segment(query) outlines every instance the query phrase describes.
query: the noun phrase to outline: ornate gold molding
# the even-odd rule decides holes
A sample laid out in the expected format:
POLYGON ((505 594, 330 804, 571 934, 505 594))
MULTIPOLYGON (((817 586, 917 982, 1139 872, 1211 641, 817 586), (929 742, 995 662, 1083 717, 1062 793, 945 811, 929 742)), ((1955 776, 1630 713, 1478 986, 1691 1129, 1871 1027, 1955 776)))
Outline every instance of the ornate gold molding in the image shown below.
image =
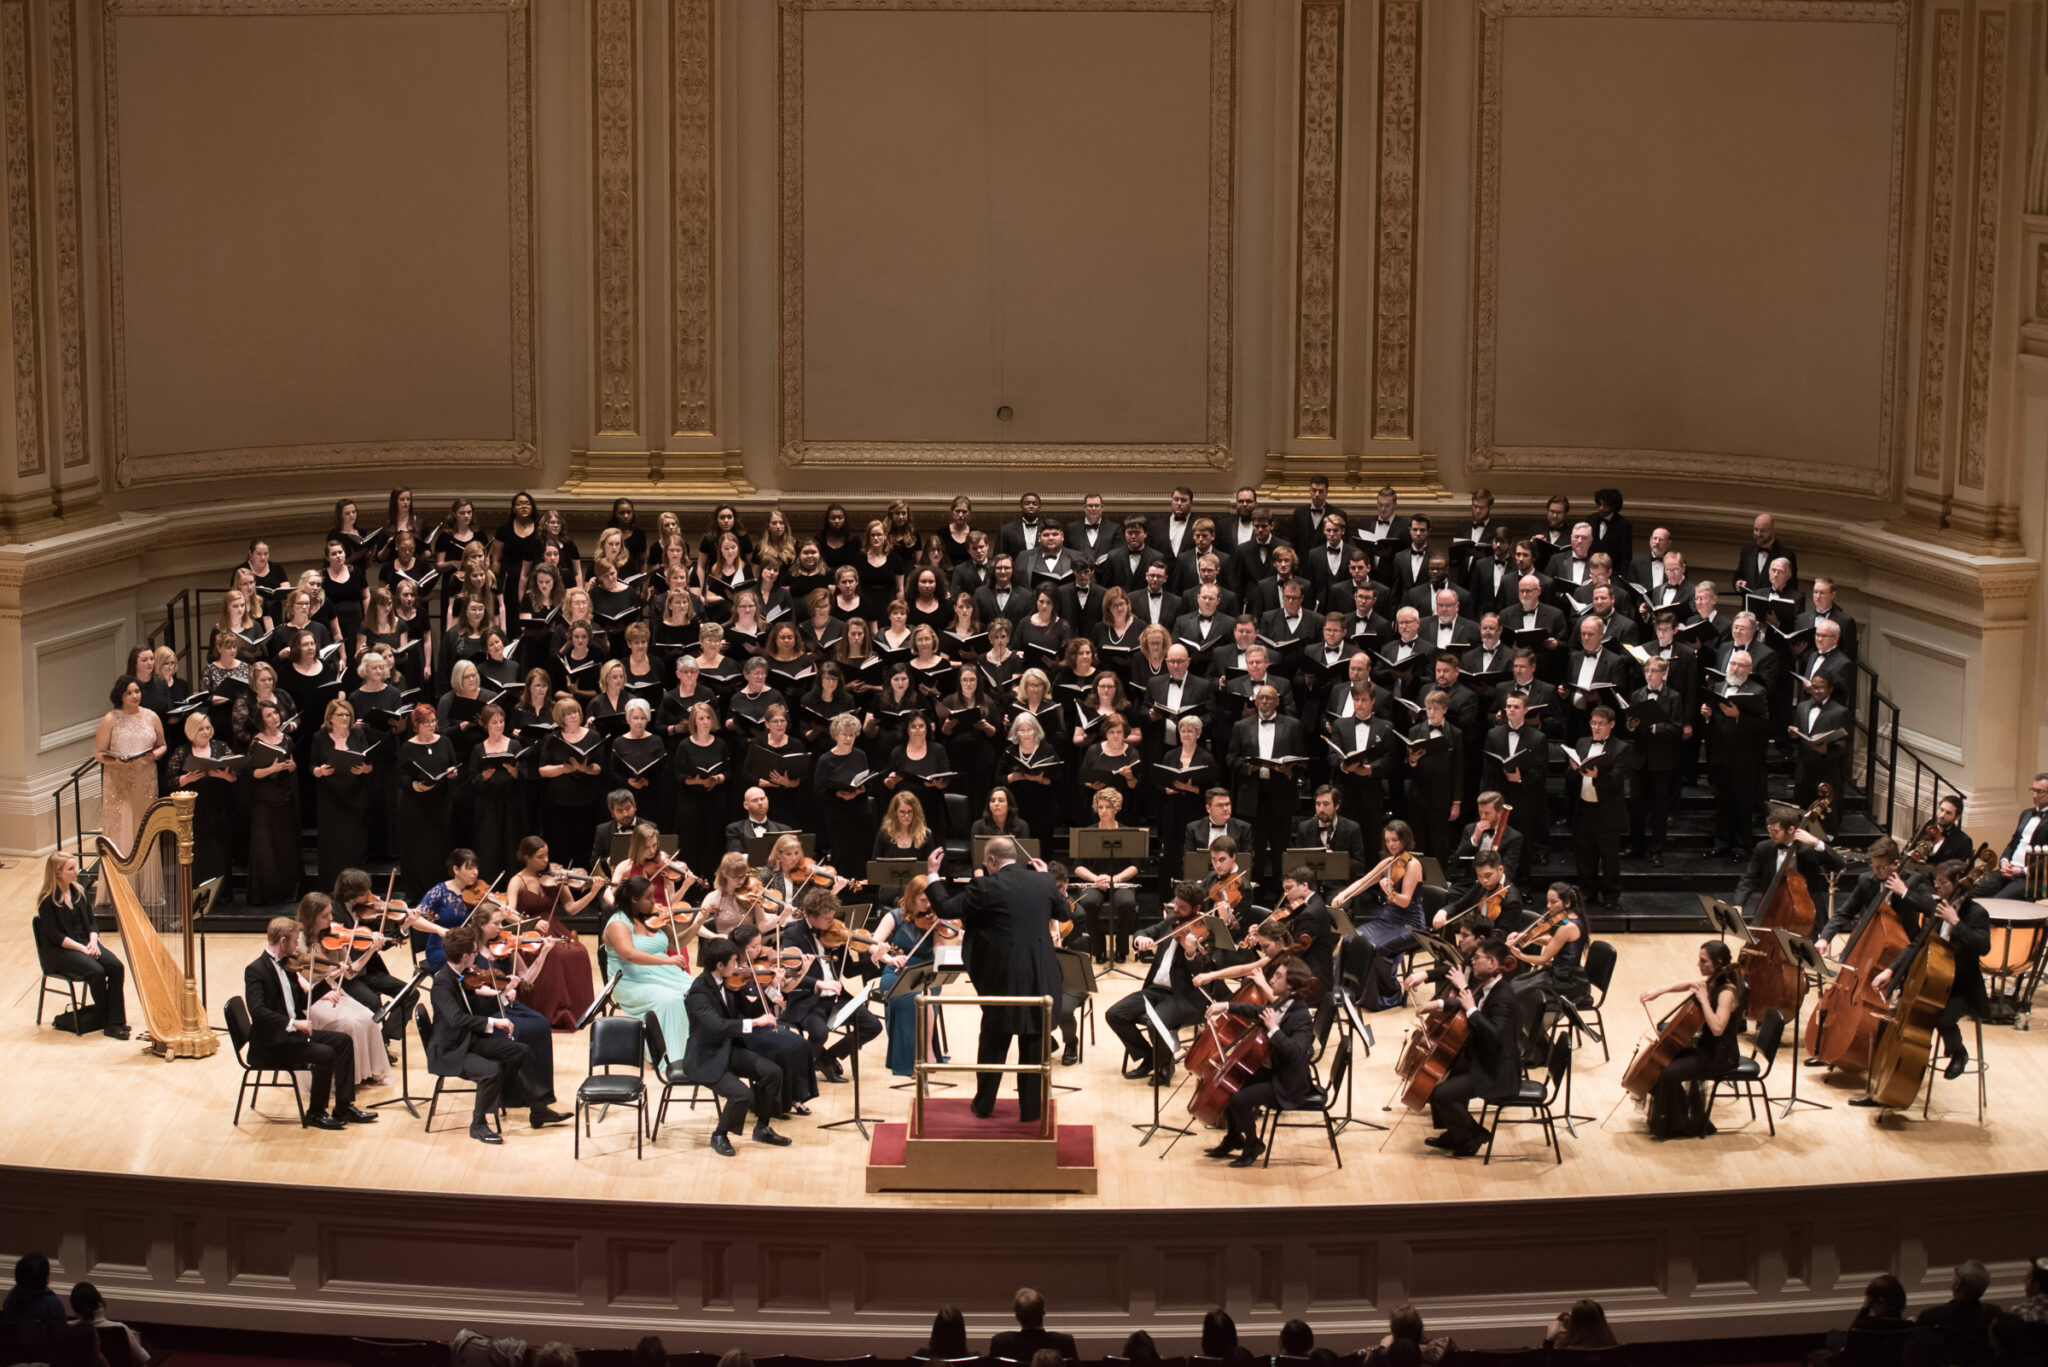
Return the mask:
POLYGON ((714 425, 715 228, 714 223, 716 158, 713 138, 716 73, 713 0, 673 0, 671 48, 673 262, 672 435, 711 435, 714 425))
POLYGON ((1234 467, 1231 443, 1233 297, 1232 277, 1235 198, 1236 0, 779 0, 779 210, 778 343, 779 463, 785 467, 869 468, 921 463, 977 467, 1102 468, 1106 463, 1127 471, 1183 471, 1194 465, 1221 470, 1234 467), (803 311, 803 75, 805 14, 814 10, 892 12, 1158 12, 1210 14, 1209 151, 1205 440, 1198 443, 1016 444, 996 443, 813 442, 804 438, 803 311))
POLYGON ((638 276, 636 104, 637 53, 635 0, 592 0, 594 242, 595 254, 595 328, 597 359, 597 429, 602 434, 632 434, 638 430, 638 276))
POLYGON ((2002 176, 2007 20, 2003 12, 1986 10, 1978 18, 1978 105, 1973 178, 1976 194, 1970 268, 1971 296, 1963 386, 1963 427, 1959 484, 1983 490, 1986 480, 1992 328, 1997 303, 1998 237, 2002 176))
POLYGON ((5 0, 0 5, 0 136, 4 141, 10 329, 13 356, 17 473, 26 476, 41 475, 46 465, 41 433, 41 325, 37 294, 37 279, 34 108, 30 86, 28 11, 25 0, 5 0))
POLYGON ((1932 480, 1940 480, 1946 406, 1950 284, 1954 231, 1954 208, 1960 74, 1961 11, 1944 9, 1935 16, 1934 36, 1927 233, 1924 270, 1921 354, 1913 475, 1932 480))
POLYGON ((49 6, 49 98, 51 141, 51 194, 57 373, 56 436, 61 468, 68 470, 89 465, 91 457, 85 437, 83 309, 78 101, 77 34, 74 5, 64 0, 49 6))
POLYGON ((528 0, 106 0, 102 45, 102 122, 105 153, 104 228, 108 285, 108 421, 116 484, 121 487, 186 482, 240 473, 257 464, 296 470, 406 468, 422 465, 537 468, 540 464, 535 389, 536 344, 534 310, 531 11, 528 0), (396 440, 226 449, 135 456, 128 445, 119 127, 119 17, 397 15, 460 13, 503 14, 506 27, 508 225, 510 268, 512 439, 396 440))
POLYGON ((1297 196, 1297 347, 1295 371, 1296 437, 1334 440, 1334 376, 1336 364, 1336 315, 1344 82, 1343 41, 1346 0, 1307 0, 1301 11, 1301 46, 1299 64, 1299 162, 1297 196))
POLYGON ((1382 0, 1378 174, 1376 178, 1375 289, 1372 437, 1376 440, 1408 440, 1413 438, 1414 349, 1413 334, 1416 311, 1416 275, 1421 57, 1419 0, 1382 0))
POLYGON ((1480 0, 1473 306, 1471 470, 1576 474, 1591 465, 1626 468, 1640 475, 1691 480, 1764 483, 1819 492, 1883 496, 1891 491, 1894 463, 1902 251, 1911 54, 1909 7, 1905 0, 1480 0), (1875 469, 1828 463, 1789 463, 1775 458, 1732 453, 1572 447, 1500 446, 1495 435, 1497 380, 1503 24, 1509 18, 1603 18, 1731 19, 1882 24, 1896 29, 1886 283, 1884 361, 1880 374, 1878 463, 1875 469))

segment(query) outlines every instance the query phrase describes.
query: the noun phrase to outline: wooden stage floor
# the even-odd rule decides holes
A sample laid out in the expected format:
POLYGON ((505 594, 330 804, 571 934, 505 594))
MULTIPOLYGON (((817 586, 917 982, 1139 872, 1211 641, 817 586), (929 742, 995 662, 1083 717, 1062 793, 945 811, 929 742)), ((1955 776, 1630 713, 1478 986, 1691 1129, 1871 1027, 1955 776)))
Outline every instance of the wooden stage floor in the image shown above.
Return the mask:
MULTIPOLYGON (((1185 1137, 1169 1155, 1162 1137, 1141 1148, 1133 1124, 1150 1119, 1151 1089, 1117 1075, 1118 1046, 1105 1026, 1080 1067, 1059 1069, 1061 1121, 1094 1124, 1100 1188, 1095 1196, 868 1195, 863 1188, 867 1146, 855 1128, 821 1129, 851 1113, 852 1087, 826 1086, 812 1117, 780 1124, 795 1146, 775 1151, 742 1141, 733 1161, 709 1153, 710 1109, 675 1106, 657 1144, 635 1160, 630 1122, 616 1111, 575 1161, 568 1126, 535 1133, 512 1115, 503 1147, 484 1147, 465 1137, 466 1104, 444 1109, 432 1136, 400 1106, 382 1109, 379 1123, 337 1134, 300 1130, 282 1094, 265 1093, 265 1112, 230 1125, 238 1073, 226 1042, 213 1060, 161 1062, 133 1044, 34 1026, 37 980, 27 928, 42 861, 25 859, 0 875, 0 926, 19 949, 0 976, 0 1040, 10 1061, 10 1124, 0 1128, 0 1166, 424 1193, 512 1189, 553 1199, 709 1203, 731 1198, 777 1205, 951 1208, 1164 1209, 1255 1200, 1329 1206, 1769 1189, 1860 1180, 2034 1172, 2044 1167, 2040 1135, 2048 1126, 2048 1033, 1987 1027, 1991 1102, 1986 1124, 1977 1124, 1973 1081, 1936 1082, 1932 1119, 1885 1119, 1845 1104, 1857 1091, 1801 1067, 1794 1045, 1781 1050, 1771 1089, 1781 1097, 1796 1070, 1801 1093, 1833 1108, 1801 1108, 1772 1135, 1741 1103, 1722 1102, 1719 1135, 1703 1141, 1652 1141, 1634 1105, 1617 1105, 1620 1074, 1647 1019, 1636 994, 1687 974, 1698 935, 1622 936, 1610 1010, 1614 1057, 1603 1062, 1597 1043, 1578 1051, 1574 1109, 1595 1119, 1565 1138, 1562 1167, 1549 1160, 1536 1127, 1511 1126, 1489 1167, 1425 1149, 1426 1116, 1410 1116, 1389 1135, 1354 1127, 1341 1140, 1346 1165, 1338 1172, 1318 1133, 1286 1131, 1272 1167, 1239 1172, 1202 1155, 1203 1135, 1185 1137)), ((1356 1115, 1391 1125, 1399 1114, 1382 1112, 1407 1011, 1369 1017, 1379 1042, 1355 1077, 1356 1115)), ((260 944, 253 935, 210 938, 213 1020, 260 944)), ((890 1089, 879 1038, 863 1053, 863 1110, 885 1120, 906 1119, 911 1094, 890 1089)), ((583 1039, 556 1035, 557 1103, 565 1110, 586 1067, 583 1039)), ((971 1009, 948 1012, 955 1053, 975 1035, 971 1009)), ((1095 999, 1098 1014, 1136 984, 1109 977, 1095 999)), ((416 1094, 432 1088, 416 1043, 411 1040, 416 1094)), ((358 1098, 368 1104, 392 1093, 371 1087, 358 1098)))

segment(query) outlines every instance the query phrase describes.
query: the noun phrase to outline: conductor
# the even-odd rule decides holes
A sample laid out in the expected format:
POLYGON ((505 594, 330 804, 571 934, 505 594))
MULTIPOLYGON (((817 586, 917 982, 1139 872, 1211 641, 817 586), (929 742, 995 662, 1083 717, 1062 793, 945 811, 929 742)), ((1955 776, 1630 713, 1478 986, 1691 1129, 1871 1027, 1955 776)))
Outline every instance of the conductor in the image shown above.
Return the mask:
MULTIPOLYGON (((961 922, 965 932, 963 959, 975 991, 982 996, 1048 996, 1059 1002, 1061 979, 1049 929, 1055 911, 1063 909, 1051 875, 1019 865, 1017 843, 1000 835, 986 842, 985 874, 956 896, 935 895, 933 900, 940 917, 961 922)), ((1007 1061, 1012 1036, 1017 1037, 1019 1064, 1040 1064, 1045 1057, 1044 1011, 1036 1005, 982 1007, 978 1059, 983 1066, 1007 1061)), ((1041 1074, 1019 1073, 1019 1120, 1036 1121, 1041 1117, 1044 1095, 1041 1074)), ((980 1073, 972 1109, 976 1116, 987 1119, 993 1112, 1002 1074, 980 1073)), ((933 850, 930 864, 935 880, 944 852, 933 850)))

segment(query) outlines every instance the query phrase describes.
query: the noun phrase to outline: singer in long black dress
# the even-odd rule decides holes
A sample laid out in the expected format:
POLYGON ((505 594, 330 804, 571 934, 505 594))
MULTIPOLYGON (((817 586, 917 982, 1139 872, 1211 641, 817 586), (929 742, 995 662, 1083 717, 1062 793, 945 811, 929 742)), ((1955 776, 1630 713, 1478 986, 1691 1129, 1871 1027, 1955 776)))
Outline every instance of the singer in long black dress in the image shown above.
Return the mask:
POLYGON ((474 801, 474 843, 480 878, 494 884, 502 871, 518 869, 517 848, 527 833, 526 805, 519 775, 523 746, 506 734, 507 714, 498 703, 489 703, 479 714, 483 737, 468 756, 465 773, 474 801))
POLYGON ((354 710, 346 700, 334 697, 326 706, 321 730, 313 737, 311 757, 317 798, 317 887, 332 888, 344 869, 363 867, 368 861, 370 803, 374 770, 366 754, 373 733, 357 723, 354 710))
POLYGON ((413 707, 413 736, 398 745, 400 880, 413 904, 440 880, 445 869, 449 846, 451 770, 455 769, 454 749, 440 734, 434 707, 420 702, 413 707))
POLYGON ((222 770, 200 762, 207 759, 216 759, 230 753, 224 743, 215 743, 214 721, 204 711, 187 716, 182 727, 188 742, 173 753, 170 763, 171 782, 178 787, 191 789, 196 797, 193 815, 194 857, 191 877, 195 886, 228 872, 238 816, 236 791, 242 779, 234 768, 222 770))
POLYGON ((855 746, 861 727, 851 714, 841 714, 831 722, 832 749, 817 756, 812 769, 813 786, 820 811, 825 857, 851 878, 864 868, 874 839, 870 799, 865 789, 848 786, 867 769, 867 759, 855 746))
POLYGON ((634 793, 637 805, 656 817, 661 811, 661 786, 666 781, 667 757, 664 742, 648 730, 653 716, 651 707, 644 698, 629 697, 624 704, 626 731, 610 742, 608 748, 607 774, 612 788, 622 787, 634 793))
POLYGON ((391 682, 391 662, 381 650, 366 651, 359 664, 363 685, 348 696, 358 721, 384 742, 371 749, 372 774, 368 777, 370 847, 375 861, 389 860, 396 852, 398 826, 396 814, 397 793, 396 750, 411 722, 399 688, 391 682))
POLYGON ((1649 1095, 1648 1122, 1652 1135, 1660 1139, 1707 1136, 1715 1133, 1706 1104, 1713 1080, 1731 1075, 1739 1059, 1738 1041, 1742 1021, 1736 1011, 1738 992, 1731 952, 1719 941, 1704 941, 1698 955, 1699 979, 1689 979, 1641 994, 1645 1005, 1666 994, 1691 994, 1701 1006, 1706 1020, 1693 1045, 1679 1052, 1665 1068, 1649 1095))
POLYGON ((289 739, 283 734, 281 708, 274 700, 258 704, 255 717, 260 728, 250 744, 265 747, 242 781, 249 784, 249 845, 246 899, 251 907, 272 906, 296 900, 303 872, 297 792, 289 739))
POLYGON ((541 821, 543 837, 554 850, 589 850, 599 823, 604 819, 605 775, 605 746, 602 736, 585 726, 583 705, 571 698, 558 699, 551 714, 556 729, 543 741, 537 771, 544 782, 541 821))
POLYGON ((723 851, 723 829, 732 804, 728 796, 738 786, 725 741, 718 734, 718 715, 708 701, 691 704, 687 714, 687 729, 678 739, 668 769, 668 787, 671 794, 671 829, 677 837, 679 855, 691 869, 714 869, 723 851))

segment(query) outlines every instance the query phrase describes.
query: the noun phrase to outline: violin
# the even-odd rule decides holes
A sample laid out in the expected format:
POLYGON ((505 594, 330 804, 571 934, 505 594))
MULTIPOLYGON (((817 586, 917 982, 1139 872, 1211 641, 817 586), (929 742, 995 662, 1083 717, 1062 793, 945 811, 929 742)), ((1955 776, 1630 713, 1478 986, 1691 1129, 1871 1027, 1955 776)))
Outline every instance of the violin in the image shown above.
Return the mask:
POLYGON ((1408 852, 1404 851, 1395 855, 1389 856, 1343 889, 1330 899, 1330 905, 1335 906, 1341 905, 1387 877, 1397 884, 1404 880, 1414 857, 1408 852))
POLYGON ((1505 899, 1510 886, 1504 881, 1501 885, 1493 891, 1484 895, 1477 903, 1454 916, 1447 919, 1442 929, 1447 932, 1454 932, 1461 923, 1482 917, 1489 925, 1497 925, 1504 910, 1505 899))
POLYGON ((959 939, 963 932, 963 928, 959 922, 945 920, 939 916, 935 908, 927 901, 926 910, 909 916, 910 924, 921 933, 930 934, 938 927, 941 939, 959 939))
POLYGON ((540 876, 539 883, 542 888, 557 889, 565 887, 578 890, 584 890, 606 881, 601 873, 591 873, 575 868, 568 868, 555 864, 550 864, 547 871, 540 876))
POLYGON ((787 875, 789 882, 796 885, 807 885, 830 887, 839 877, 835 869, 820 863, 811 855, 803 855, 799 862, 787 875))
POLYGON ((321 932, 320 941, 322 948, 330 952, 353 951, 369 951, 378 947, 378 933, 366 927, 347 928, 331 922, 328 927, 321 932))
POLYGON ((841 949, 851 942, 870 948, 877 943, 874 937, 865 932, 852 930, 843 919, 836 917, 827 926, 817 932, 818 943, 824 948, 834 950, 841 949))
POLYGON ((1267 919, 1267 925, 1279 921, 1284 938, 1290 939, 1295 952, 1305 953, 1313 942, 1312 937, 1306 934, 1297 934, 1287 938, 1284 931, 1291 928, 1293 915, 1307 900, 1306 896, 1290 900, 1284 897, 1272 911, 1267 919))
POLYGON ((462 985, 471 991, 487 990, 501 992, 508 988, 512 981, 510 976, 495 968, 485 965, 479 965, 462 973, 461 978, 462 985))
POLYGON ((1243 892, 1240 884, 1244 871, 1241 867, 1214 884, 1207 891, 1208 899, 1223 907, 1235 908, 1241 904, 1243 899, 1243 892))
POLYGON ((1183 953, 1192 958, 1207 957, 1213 938, 1207 919, 1198 911, 1190 910, 1178 915, 1179 925, 1168 932, 1167 938, 1180 943, 1183 953))

